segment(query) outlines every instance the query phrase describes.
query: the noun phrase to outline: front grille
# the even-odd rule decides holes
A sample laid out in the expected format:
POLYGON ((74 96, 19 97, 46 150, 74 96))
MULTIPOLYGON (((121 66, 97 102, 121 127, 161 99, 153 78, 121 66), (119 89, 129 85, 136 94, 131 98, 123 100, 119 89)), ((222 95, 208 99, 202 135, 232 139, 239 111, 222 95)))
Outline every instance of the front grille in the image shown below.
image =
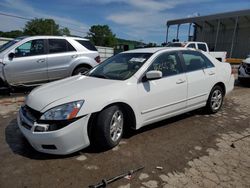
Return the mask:
POLYGON ((246 64, 245 62, 245 72, 248 74, 250 74, 250 64, 246 64))
POLYGON ((29 130, 31 130, 32 126, 29 125, 23 121, 21 123, 22 126, 29 130))

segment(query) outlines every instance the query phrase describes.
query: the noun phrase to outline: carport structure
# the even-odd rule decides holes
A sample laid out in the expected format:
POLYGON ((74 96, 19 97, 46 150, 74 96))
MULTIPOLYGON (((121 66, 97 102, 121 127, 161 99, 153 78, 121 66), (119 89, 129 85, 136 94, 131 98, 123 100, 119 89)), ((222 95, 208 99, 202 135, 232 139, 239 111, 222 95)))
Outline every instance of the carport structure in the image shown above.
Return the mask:
POLYGON ((231 12, 221 13, 210 15, 187 18, 172 20, 167 21, 167 27, 166 42, 168 42, 169 30, 170 26, 177 25, 176 35, 176 39, 179 40, 179 32, 181 24, 189 24, 188 31, 188 40, 206 42, 211 50, 222 51, 227 51, 229 57, 243 58, 250 53, 250 9, 246 9, 248 10, 243 10, 231 12), (194 29, 193 35, 191 35, 191 29, 193 25, 194 29))

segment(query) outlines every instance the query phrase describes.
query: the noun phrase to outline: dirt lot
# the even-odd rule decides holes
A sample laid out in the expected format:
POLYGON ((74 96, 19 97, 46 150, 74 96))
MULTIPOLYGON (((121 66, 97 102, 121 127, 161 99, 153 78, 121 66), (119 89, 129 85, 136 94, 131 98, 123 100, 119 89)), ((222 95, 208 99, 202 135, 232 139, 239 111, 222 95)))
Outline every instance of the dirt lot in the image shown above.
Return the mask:
POLYGON ((16 117, 17 110, 23 100, 23 96, 2 97, 0 100, 0 187, 86 187, 91 184, 99 182, 102 178, 108 178, 114 176, 131 169, 141 166, 145 166, 145 169, 133 176, 131 180, 123 179, 108 187, 141 188, 172 187, 250 187, 250 87, 236 86, 234 90, 225 100, 224 106, 220 112, 214 115, 207 115, 200 110, 189 113, 157 123, 138 131, 134 131, 123 140, 119 146, 110 151, 99 153, 92 149, 87 149, 69 156, 63 157, 43 154, 34 151, 25 139, 21 134, 17 126, 16 117), (159 169, 155 167, 163 167, 159 169))

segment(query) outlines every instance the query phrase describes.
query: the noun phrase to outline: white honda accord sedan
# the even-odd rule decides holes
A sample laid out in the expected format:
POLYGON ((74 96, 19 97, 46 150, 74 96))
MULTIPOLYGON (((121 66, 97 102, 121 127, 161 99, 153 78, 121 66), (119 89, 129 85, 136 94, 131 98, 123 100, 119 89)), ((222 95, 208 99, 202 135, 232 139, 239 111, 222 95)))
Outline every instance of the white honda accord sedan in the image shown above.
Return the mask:
POLYGON ((18 123, 20 130, 34 148, 41 152, 55 154, 68 154, 82 149, 92 144, 104 149, 108 149, 117 145, 121 139, 125 128, 129 128, 138 129, 149 124, 171 117, 193 110, 204 107, 210 113, 215 113, 220 110, 222 105, 224 96, 234 88, 234 77, 229 64, 220 62, 204 52, 189 49, 179 48, 148 48, 146 49, 138 49, 121 53, 110 58, 97 66, 85 75, 79 75, 44 85, 33 90, 27 97, 25 103, 20 109, 18 116, 18 123))

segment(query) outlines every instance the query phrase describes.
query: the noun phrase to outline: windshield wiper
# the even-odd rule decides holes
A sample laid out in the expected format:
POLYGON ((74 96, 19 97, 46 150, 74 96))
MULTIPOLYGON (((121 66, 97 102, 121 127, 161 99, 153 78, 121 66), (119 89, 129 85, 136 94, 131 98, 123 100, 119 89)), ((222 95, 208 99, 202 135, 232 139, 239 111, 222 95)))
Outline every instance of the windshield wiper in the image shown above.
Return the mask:
POLYGON ((100 78, 108 79, 108 77, 104 75, 99 75, 95 74, 91 75, 91 73, 89 76, 100 78))

